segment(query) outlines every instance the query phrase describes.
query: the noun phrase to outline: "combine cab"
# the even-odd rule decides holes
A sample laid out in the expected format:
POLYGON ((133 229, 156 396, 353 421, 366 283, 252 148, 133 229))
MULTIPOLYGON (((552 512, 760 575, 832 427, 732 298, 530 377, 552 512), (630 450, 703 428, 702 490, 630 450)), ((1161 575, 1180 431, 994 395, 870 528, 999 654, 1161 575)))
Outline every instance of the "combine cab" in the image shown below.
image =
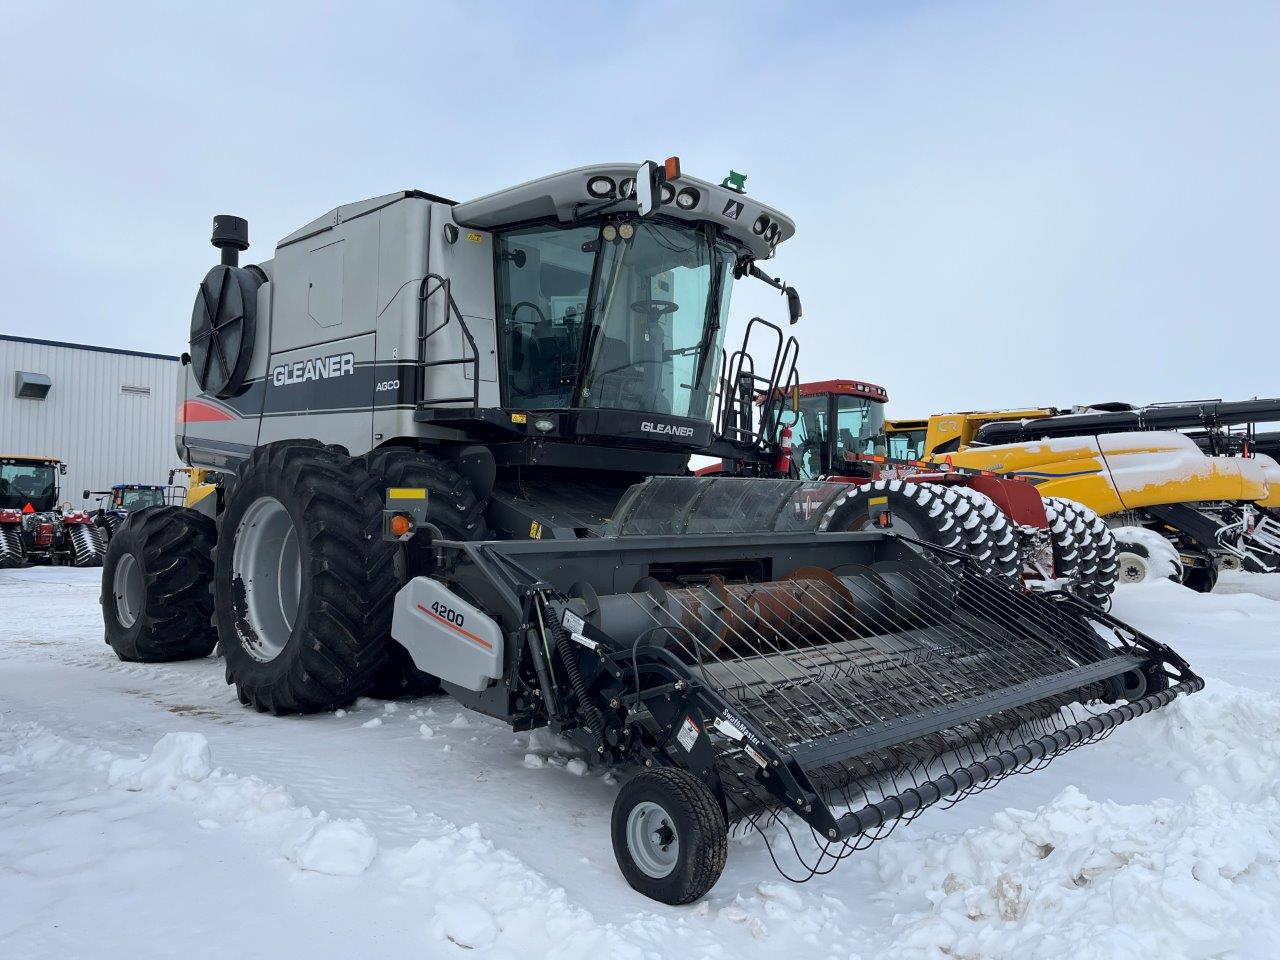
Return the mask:
POLYGON ((132 515, 111 542, 102 584, 106 639, 124 660, 206 657, 220 641, 227 678, 245 705, 276 714, 329 711, 365 694, 396 696, 442 689, 466 706, 523 730, 548 726, 627 775, 612 814, 613 846, 625 880, 645 895, 674 905, 702 897, 723 870, 729 826, 794 815, 824 842, 814 872, 937 802, 949 802, 1084 743, 1202 684, 1176 653, 1068 595, 1027 595, 987 576, 968 553, 897 531, 856 531, 850 484, 791 479, 695 477, 687 469, 692 453, 761 464, 771 456, 777 414, 752 402, 794 385, 797 344, 780 325, 753 318, 737 352, 722 348, 731 289, 740 282, 763 282, 780 291, 791 323, 802 314, 797 293, 762 268, 795 229, 787 217, 744 193, 740 174, 718 184, 685 175, 674 157, 664 163, 580 167, 459 204, 415 190, 339 207, 279 241, 273 259, 241 268, 248 226, 236 217, 216 217, 213 241, 223 252, 196 295, 177 442, 185 461, 222 479, 200 482, 199 508, 149 507, 132 515))
POLYGON ((88 512, 71 510, 68 505, 59 506, 59 483, 66 466, 54 457, 4 456, 0 458, 0 568, 22 567, 30 563, 69 564, 82 567, 101 567, 105 546, 88 512))

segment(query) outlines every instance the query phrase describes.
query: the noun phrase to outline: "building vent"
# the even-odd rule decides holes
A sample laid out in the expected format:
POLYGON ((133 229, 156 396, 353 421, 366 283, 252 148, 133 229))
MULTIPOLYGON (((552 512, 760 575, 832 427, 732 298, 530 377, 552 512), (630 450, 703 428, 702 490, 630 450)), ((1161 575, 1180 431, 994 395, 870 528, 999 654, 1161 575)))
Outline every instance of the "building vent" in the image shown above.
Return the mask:
POLYGON ((121 385, 121 393, 134 395, 147 396, 151 395, 151 389, 145 386, 131 385, 121 385))
POLYGON ((29 372, 15 371, 15 396, 20 399, 44 400, 51 387, 51 380, 47 375, 29 372))

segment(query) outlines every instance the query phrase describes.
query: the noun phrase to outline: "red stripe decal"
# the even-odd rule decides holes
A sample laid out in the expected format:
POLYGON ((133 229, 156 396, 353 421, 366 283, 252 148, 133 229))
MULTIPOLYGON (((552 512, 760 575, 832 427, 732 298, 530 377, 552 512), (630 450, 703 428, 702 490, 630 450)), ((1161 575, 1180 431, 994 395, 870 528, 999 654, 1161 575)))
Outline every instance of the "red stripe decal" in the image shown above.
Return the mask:
POLYGON ((492 644, 480 637, 479 637, 448 621, 434 612, 426 608, 421 604, 416 604, 417 609, 428 616, 433 618, 443 625, 455 631, 476 643, 487 649, 492 650, 492 644))

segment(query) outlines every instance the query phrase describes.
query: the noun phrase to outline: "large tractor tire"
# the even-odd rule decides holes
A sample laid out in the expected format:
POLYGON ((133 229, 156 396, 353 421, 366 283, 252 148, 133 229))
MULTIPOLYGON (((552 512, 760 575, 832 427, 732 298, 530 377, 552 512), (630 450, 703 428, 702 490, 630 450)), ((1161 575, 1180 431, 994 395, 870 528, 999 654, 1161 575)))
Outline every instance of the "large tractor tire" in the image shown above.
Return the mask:
POLYGON ((124 521, 121 517, 113 513, 107 513, 99 517, 95 518, 94 523, 104 543, 108 544, 119 528, 124 521))
MULTIPOLYGON (((448 463, 416 450, 400 447, 388 447, 373 452, 368 458, 368 469, 379 485, 379 494, 386 487, 426 488, 428 495, 427 519, 447 538, 462 541, 486 539, 487 530, 483 515, 484 504, 479 501, 470 483, 448 463)), ((439 688, 438 678, 417 669, 407 651, 397 643, 389 641, 386 662, 375 676, 369 695, 385 699, 415 698, 433 693, 439 688)), ((398 544, 395 566, 399 586, 412 577, 430 573, 434 561, 423 537, 415 537, 403 545, 398 544)))
POLYGON ((66 526, 66 534, 69 542, 71 562, 75 567, 86 568, 101 567, 106 550, 106 545, 98 529, 91 524, 70 524, 66 526))
MULTIPOLYGON (((921 483, 895 479, 850 486, 849 492, 838 499, 819 528, 834 531, 876 530, 871 514, 871 499, 885 498, 892 518, 892 529, 912 538, 950 550, 968 554, 979 571, 990 562, 992 547, 988 540, 988 527, 978 519, 979 512, 974 501, 948 485, 921 483)), ((943 561, 958 573, 964 564, 963 559, 943 554, 943 561)))
POLYGON ((26 555, 19 524, 0 524, 0 569, 11 569, 26 566, 26 555))
POLYGON ((1117 544, 1114 536, 1102 518, 1091 509, 1075 501, 1058 497, 1048 497, 1046 503, 1052 501, 1060 514, 1073 518, 1068 521, 1075 536, 1079 554, 1079 561, 1075 586, 1069 591, 1095 606, 1106 607, 1115 588, 1118 575, 1117 544))
POLYGON ((979 569, 984 573, 1012 585, 1021 585, 1021 559, 1015 530, 1004 513, 991 498, 972 488, 957 485, 952 489, 972 502, 975 508, 970 522, 982 524, 985 528, 985 548, 982 556, 977 558, 979 569))
POLYGON ((362 461, 305 441, 267 445, 257 449, 241 467, 219 522, 218 545, 214 554, 214 603, 218 636, 225 660, 227 682, 235 685, 240 702, 274 714, 322 712, 344 706, 367 691, 386 659, 394 594, 400 585, 394 569, 394 545, 381 539, 382 505, 379 488, 362 461))
POLYGON ((1048 524, 1053 557, 1055 578, 1072 581, 1079 576, 1082 559, 1080 540, 1084 533, 1084 524, 1082 518, 1073 511, 1064 510, 1061 505, 1063 501, 1058 498, 1045 498, 1044 505, 1048 524))
POLYGON ((1208 565, 1204 567, 1185 567, 1182 578, 1183 585, 1194 591, 1204 593, 1210 593, 1216 585, 1219 575, 1219 567, 1218 562, 1210 556, 1208 565))
POLYGON ((214 521, 195 511, 175 506, 148 507, 135 513, 108 544, 104 560, 101 597, 106 640, 121 660, 144 662, 174 661, 209 656, 217 638, 211 623, 213 604, 210 592, 213 570, 212 554, 216 535, 214 521))

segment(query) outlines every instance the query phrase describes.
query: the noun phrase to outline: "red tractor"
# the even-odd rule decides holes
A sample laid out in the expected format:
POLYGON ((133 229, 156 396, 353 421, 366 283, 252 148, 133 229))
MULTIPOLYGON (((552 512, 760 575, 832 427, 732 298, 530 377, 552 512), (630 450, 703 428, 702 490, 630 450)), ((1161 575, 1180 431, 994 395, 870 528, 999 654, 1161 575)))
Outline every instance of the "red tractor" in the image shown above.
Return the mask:
MULTIPOLYGON (((954 467, 947 462, 892 457, 885 421, 886 389, 865 381, 841 379, 804 383, 770 400, 781 407, 764 419, 778 425, 773 451, 765 472, 804 480, 848 483, 850 490, 838 505, 856 504, 850 529, 890 527, 911 537, 967 554, 981 571, 1019 582, 1027 589, 1065 589, 1096 605, 1105 605, 1114 589, 1117 573, 1115 540, 1104 521, 1084 505, 1060 498, 1043 498, 1034 485, 1022 479, 954 467)), ((761 472, 761 463, 726 461, 698 470, 703 475, 761 472)), ((814 504, 824 499, 816 486, 814 504)))
POLYGON ((89 512, 70 510, 69 505, 59 506, 59 480, 67 468, 57 458, 33 456, 0 456, 0 569, 20 567, 29 563, 70 564, 81 567, 100 567, 106 547, 89 512))

